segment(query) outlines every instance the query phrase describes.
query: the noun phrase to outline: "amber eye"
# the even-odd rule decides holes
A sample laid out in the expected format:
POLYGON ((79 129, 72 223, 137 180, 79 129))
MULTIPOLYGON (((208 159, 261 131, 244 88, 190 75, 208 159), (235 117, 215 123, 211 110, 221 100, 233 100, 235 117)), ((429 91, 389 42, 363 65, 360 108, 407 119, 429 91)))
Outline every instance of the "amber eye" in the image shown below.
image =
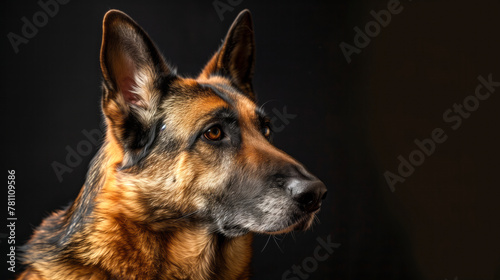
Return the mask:
POLYGON ((205 138, 212 141, 217 141, 221 139, 223 135, 221 127, 217 125, 208 129, 204 134, 205 138))
POLYGON ((271 134, 271 130, 269 125, 267 124, 263 127, 263 131, 262 132, 265 137, 269 139, 271 134))

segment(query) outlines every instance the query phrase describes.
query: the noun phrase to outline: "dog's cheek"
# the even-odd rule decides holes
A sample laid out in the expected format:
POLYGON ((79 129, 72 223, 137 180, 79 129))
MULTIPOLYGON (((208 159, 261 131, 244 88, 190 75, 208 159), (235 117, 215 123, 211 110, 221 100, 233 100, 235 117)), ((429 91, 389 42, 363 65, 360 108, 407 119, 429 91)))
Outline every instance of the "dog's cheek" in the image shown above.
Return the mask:
POLYGON ((172 204, 183 209, 187 201, 191 202, 190 208, 194 208, 197 210, 202 210, 207 207, 208 201, 211 195, 218 192, 220 188, 227 180, 226 175, 229 171, 222 166, 211 166, 198 155, 188 151, 184 151, 177 155, 173 161, 175 163, 167 170, 159 170, 158 172, 163 174, 168 173, 167 177, 163 183, 164 185, 164 191, 172 204))
POLYGON ((225 190, 235 172, 235 166, 234 155, 231 151, 212 147, 210 144, 204 143, 200 143, 196 149, 191 152, 186 152, 183 158, 183 162, 178 164, 188 167, 190 172, 186 175, 193 180, 192 184, 197 186, 196 192, 205 197, 220 196, 225 190))

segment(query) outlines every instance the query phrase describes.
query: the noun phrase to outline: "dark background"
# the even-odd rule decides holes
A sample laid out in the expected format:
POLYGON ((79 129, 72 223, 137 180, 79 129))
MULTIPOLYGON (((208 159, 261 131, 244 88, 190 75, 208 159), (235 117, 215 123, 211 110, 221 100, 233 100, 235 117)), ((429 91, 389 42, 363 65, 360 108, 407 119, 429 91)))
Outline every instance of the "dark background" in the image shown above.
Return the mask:
MULTIPOLYGON (((347 62, 339 45, 341 41, 354 46, 355 26, 363 29, 373 18, 369 11, 385 9, 390 1, 244 1, 225 13, 221 21, 212 1, 73 1, 59 7, 59 12, 15 53, 7 37, 9 31, 21 35, 22 17, 32 18, 41 7, 33 1, 3 1, 0 9, 1 39, 2 169, 6 180, 8 169, 16 169, 16 214, 17 218, 16 241, 23 244, 42 218, 75 198, 82 184, 91 155, 59 181, 51 165, 55 161, 64 164, 68 146, 74 149, 86 138, 81 131, 100 128, 101 120, 99 105, 101 77, 98 59, 103 15, 110 8, 123 10, 135 19, 150 35, 168 60, 179 68, 180 73, 195 75, 217 48, 232 21, 240 10, 248 7, 254 15, 257 49, 255 88, 261 102, 271 114, 274 109, 296 115, 275 137, 276 145, 298 159, 327 184, 329 193, 316 225, 309 232, 290 234, 268 241, 268 236, 257 236, 254 243, 253 279, 295 279, 281 276, 294 265, 310 265, 320 238, 341 244, 328 258, 308 270, 308 279, 500 279, 499 126, 500 88, 486 100, 455 130, 443 118, 444 112, 474 93, 479 75, 500 81, 500 1, 401 1, 402 10, 370 40, 369 44, 347 62), (397 174, 399 154, 406 158, 417 147, 413 140, 429 138, 434 128, 442 128, 448 137, 404 182, 395 185, 392 193, 383 175, 387 170, 397 174)), ((5 228, 1 227, 1 256, 7 255, 5 228)), ((4 187, 2 215, 6 215, 7 184, 4 180, 4 187)), ((4 261, 1 271, 5 278, 11 276, 4 261)))

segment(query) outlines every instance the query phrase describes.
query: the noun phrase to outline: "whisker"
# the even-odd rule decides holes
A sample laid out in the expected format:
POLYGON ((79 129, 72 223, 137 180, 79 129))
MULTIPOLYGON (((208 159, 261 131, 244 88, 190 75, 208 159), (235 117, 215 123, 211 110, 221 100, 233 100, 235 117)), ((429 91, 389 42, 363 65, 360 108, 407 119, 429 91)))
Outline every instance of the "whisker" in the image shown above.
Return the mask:
POLYGON ((264 110, 264 106, 268 103, 275 101, 277 101, 277 99, 272 99, 270 100, 269 100, 265 102, 260 106, 259 105, 259 110, 265 111, 264 110))
POLYGON ((283 251, 276 240, 276 238, 274 235, 272 236, 275 243, 281 252, 284 253, 283 251))
POLYGON ((196 211, 183 215, 179 217, 176 217, 160 218, 150 221, 153 223, 157 223, 161 222, 175 220, 173 221, 178 221, 193 215, 199 212, 201 210, 196 210, 196 211))
POLYGON ((271 236, 270 234, 262 250, 261 249, 261 254, 263 252, 269 242, 269 241, 271 237, 271 236))
POLYGON ((190 213, 184 215, 180 217, 174 219, 177 220, 183 219, 185 218, 195 214, 201 210, 197 210, 195 211, 194 211, 190 213))

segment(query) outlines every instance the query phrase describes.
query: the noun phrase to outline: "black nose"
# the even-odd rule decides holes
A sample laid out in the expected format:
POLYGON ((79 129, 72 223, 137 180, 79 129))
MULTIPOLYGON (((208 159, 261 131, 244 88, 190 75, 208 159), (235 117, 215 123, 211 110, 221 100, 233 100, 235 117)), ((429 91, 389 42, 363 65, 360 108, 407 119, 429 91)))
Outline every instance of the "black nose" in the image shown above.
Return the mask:
POLYGON ((327 193, 326 186, 320 181, 316 179, 312 180, 296 179, 295 178, 288 181, 287 188, 291 194, 294 200, 298 202, 301 209, 309 213, 313 212, 319 209, 321 205, 322 200, 326 197, 327 193))

